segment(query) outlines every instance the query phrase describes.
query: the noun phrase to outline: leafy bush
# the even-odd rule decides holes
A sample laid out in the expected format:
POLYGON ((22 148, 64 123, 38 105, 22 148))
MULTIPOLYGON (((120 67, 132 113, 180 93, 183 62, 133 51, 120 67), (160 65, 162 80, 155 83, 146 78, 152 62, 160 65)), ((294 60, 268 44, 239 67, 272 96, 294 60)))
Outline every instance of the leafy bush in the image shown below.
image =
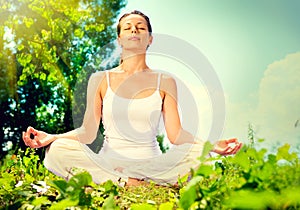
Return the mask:
POLYGON ((184 187, 181 190, 180 206, 184 209, 298 209, 300 206, 300 175, 299 158, 297 153, 289 153, 290 145, 286 144, 277 149, 277 154, 267 154, 267 149, 255 150, 254 148, 245 146, 236 155, 227 157, 219 157, 211 160, 215 164, 202 164, 194 173, 192 180, 184 187))
POLYGON ((179 180, 178 186, 158 186, 153 183, 146 185, 128 187, 121 187, 109 181, 99 185, 93 183, 90 174, 77 168, 73 170, 74 175, 68 181, 56 176, 48 171, 43 165, 33 149, 20 150, 15 154, 8 154, 2 162, 0 170, 0 209, 130 209, 136 210, 151 209, 169 210, 177 209, 300 209, 300 174, 299 159, 298 154, 289 152, 290 146, 286 144, 277 149, 277 154, 268 154, 266 149, 257 150, 252 147, 244 146, 235 156, 204 158, 211 147, 206 145, 204 154, 200 157, 201 163, 197 169, 191 172, 192 176, 190 181, 186 175, 179 180))
MULTIPOLYGON (((152 206, 158 204, 169 201, 176 202, 176 191, 171 188, 157 186, 153 183, 146 186, 132 187, 122 187, 115 185, 112 181, 108 181, 100 185, 93 183, 91 175, 88 173, 79 169, 75 169, 71 172, 74 174, 68 181, 60 178, 48 171, 41 162, 38 155, 35 154, 35 150, 28 148, 25 152, 20 150, 15 154, 8 154, 2 162, 0 180, 0 209, 68 209, 71 207, 77 207, 80 209, 120 209, 118 208, 127 209, 134 203, 147 203, 152 206), (143 194, 147 189, 152 188, 149 194, 143 194)), ((137 206, 132 209, 140 209, 140 206, 137 206)), ((165 206, 172 205, 167 203, 165 206)))
POLYGON ((41 163, 38 157, 33 149, 28 149, 24 152, 20 150, 17 155, 7 155, 1 167, 0 186, 0 207, 8 209, 42 209, 63 209, 74 206, 84 207, 88 207, 92 209, 97 209, 100 205, 104 208, 107 206, 115 206, 113 196, 117 195, 117 187, 111 181, 107 182, 102 185, 97 185, 92 182, 92 178, 90 174, 86 172, 79 171, 67 181, 60 178, 49 172, 41 163))

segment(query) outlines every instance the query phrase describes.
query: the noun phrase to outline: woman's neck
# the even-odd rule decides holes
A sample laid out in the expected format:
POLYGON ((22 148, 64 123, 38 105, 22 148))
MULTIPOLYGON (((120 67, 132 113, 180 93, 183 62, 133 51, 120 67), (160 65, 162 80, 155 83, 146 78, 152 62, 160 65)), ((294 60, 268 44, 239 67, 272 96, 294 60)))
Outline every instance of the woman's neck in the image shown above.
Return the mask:
POLYGON ((122 56, 123 58, 122 62, 120 65, 121 69, 125 72, 129 74, 133 74, 133 73, 145 71, 149 70, 149 68, 146 63, 145 58, 145 53, 141 54, 139 54, 128 56, 122 56))

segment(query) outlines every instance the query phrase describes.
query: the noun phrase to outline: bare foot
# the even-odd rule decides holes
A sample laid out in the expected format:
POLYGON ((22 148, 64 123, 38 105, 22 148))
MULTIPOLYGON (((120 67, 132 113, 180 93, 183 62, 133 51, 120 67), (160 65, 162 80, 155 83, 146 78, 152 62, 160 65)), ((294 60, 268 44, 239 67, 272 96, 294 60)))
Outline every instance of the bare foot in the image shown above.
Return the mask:
POLYGON ((128 178, 128 183, 127 181, 126 186, 136 186, 147 185, 148 183, 146 181, 137 179, 135 178, 128 178))

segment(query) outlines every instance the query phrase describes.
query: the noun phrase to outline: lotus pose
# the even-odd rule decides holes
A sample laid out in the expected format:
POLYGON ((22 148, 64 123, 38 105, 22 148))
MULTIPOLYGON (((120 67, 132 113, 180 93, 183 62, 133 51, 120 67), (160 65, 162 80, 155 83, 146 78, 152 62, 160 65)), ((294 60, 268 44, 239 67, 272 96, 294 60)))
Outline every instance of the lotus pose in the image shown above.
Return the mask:
MULTIPOLYGON (((96 183, 101 183, 108 180, 118 183, 123 180, 130 186, 151 180, 159 184, 175 184, 180 176, 187 174, 192 167, 196 167, 199 163, 197 157, 201 155, 204 141, 197 141, 193 135, 183 129, 180 120, 177 103, 177 89, 175 80, 169 75, 152 70, 146 63, 146 50, 152 42, 152 30, 149 18, 138 10, 122 15, 117 26, 118 42, 122 50, 120 65, 113 69, 93 73, 89 79, 87 91, 87 103, 83 121, 81 127, 63 134, 49 134, 31 127, 23 132, 23 139, 26 145, 36 149, 49 145, 46 151, 44 163, 47 168, 54 173, 65 178, 71 177, 71 168, 82 168, 88 171, 96 183), (159 121, 162 116, 167 137, 172 145, 170 150, 162 154, 156 139, 159 121), (104 141, 100 153, 94 153, 87 145, 95 140, 101 119, 104 127, 104 141)), ((234 154, 240 149, 242 144, 235 139, 221 140, 216 142, 212 151, 222 155, 234 154)))

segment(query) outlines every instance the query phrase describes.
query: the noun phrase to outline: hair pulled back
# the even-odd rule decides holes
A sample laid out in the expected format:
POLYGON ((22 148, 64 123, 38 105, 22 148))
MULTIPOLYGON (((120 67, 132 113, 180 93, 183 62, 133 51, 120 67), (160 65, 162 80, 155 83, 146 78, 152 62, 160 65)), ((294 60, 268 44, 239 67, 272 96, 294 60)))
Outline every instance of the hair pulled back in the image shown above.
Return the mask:
POLYGON ((146 20, 149 34, 151 35, 152 33, 152 26, 151 26, 149 17, 145 15, 145 14, 140 11, 136 10, 132 11, 133 12, 123 14, 119 19, 119 21, 117 27, 117 33, 118 37, 120 35, 121 27, 120 23, 122 19, 123 19, 128 16, 132 14, 136 14, 141 16, 146 20))

